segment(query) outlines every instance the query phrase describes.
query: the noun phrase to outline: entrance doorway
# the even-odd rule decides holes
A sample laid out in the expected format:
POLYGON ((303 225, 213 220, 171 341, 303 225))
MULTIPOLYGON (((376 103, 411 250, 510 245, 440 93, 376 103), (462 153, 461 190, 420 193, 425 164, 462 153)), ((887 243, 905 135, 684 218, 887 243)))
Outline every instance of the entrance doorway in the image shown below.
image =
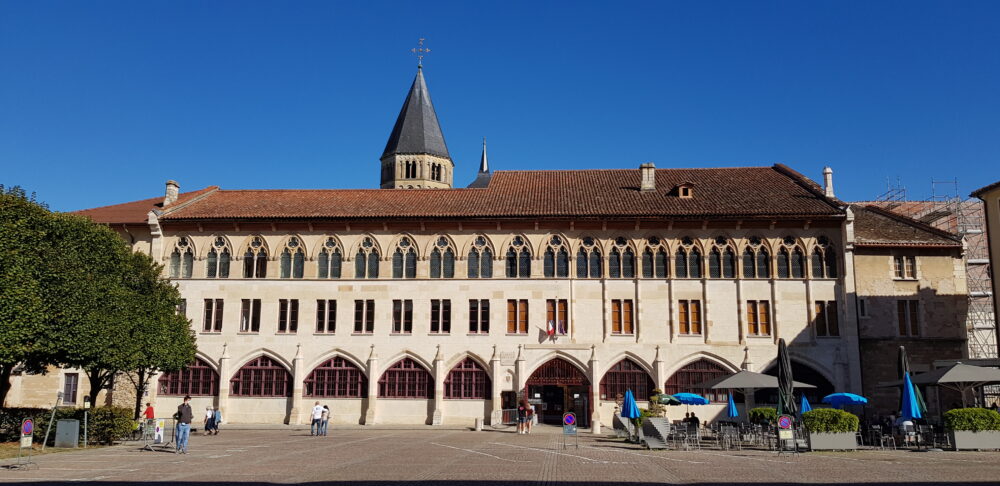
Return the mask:
POLYGON ((589 399, 591 392, 590 384, 583 372, 569 362, 559 358, 554 358, 537 369, 527 381, 525 391, 528 401, 535 405, 536 411, 540 423, 561 425, 563 414, 569 412, 575 413, 580 427, 589 427, 590 411, 589 399))

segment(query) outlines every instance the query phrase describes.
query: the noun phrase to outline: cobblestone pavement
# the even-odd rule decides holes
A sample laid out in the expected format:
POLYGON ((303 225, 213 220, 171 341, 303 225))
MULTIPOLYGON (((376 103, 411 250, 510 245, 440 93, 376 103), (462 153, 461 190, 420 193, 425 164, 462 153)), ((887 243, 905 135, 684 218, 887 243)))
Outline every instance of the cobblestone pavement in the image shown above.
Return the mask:
POLYGON ((721 451, 713 448, 696 451, 648 451, 609 436, 580 435, 578 447, 562 448, 563 437, 554 428, 527 435, 516 435, 512 430, 475 432, 466 430, 425 429, 332 429, 328 437, 312 437, 304 430, 225 430, 217 437, 191 436, 190 455, 144 451, 133 445, 38 456, 30 470, 0 469, 0 483, 75 484, 90 482, 119 485, 141 482, 166 482, 189 485, 303 483, 385 485, 391 484, 488 486, 568 483, 589 485, 686 483, 707 485, 743 483, 784 484, 955 484, 1000 485, 1000 452, 941 452, 865 451, 850 453, 775 454, 763 451, 721 451))

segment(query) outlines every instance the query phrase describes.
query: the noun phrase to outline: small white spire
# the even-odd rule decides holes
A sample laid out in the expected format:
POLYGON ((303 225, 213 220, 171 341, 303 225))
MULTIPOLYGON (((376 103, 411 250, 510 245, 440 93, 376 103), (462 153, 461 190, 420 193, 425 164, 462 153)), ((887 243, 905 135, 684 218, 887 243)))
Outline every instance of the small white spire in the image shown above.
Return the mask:
POLYGON ((823 168, 824 186, 824 192, 825 196, 831 198, 836 197, 834 196, 833 179, 833 173, 832 169, 828 166, 823 168))

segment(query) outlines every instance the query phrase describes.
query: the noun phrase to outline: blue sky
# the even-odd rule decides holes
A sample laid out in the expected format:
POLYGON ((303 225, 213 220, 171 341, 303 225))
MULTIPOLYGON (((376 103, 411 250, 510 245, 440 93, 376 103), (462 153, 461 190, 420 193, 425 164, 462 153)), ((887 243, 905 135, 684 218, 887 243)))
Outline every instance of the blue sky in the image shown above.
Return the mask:
POLYGON ((963 195, 1000 177, 1000 2, 834 1, 750 2, 487 2, 175 1, 0 1, 0 184, 23 186, 58 211, 86 208, 163 195, 163 181, 176 178, 185 191, 218 184, 224 188, 377 188, 378 160, 416 68, 409 50, 423 36, 432 50, 423 65, 461 186, 473 180, 484 135, 494 169, 632 168, 651 160, 659 167, 696 167, 786 164, 817 180, 824 164, 834 167, 837 196, 852 200, 873 198, 898 178, 913 198, 929 197, 932 179, 957 179, 963 195))

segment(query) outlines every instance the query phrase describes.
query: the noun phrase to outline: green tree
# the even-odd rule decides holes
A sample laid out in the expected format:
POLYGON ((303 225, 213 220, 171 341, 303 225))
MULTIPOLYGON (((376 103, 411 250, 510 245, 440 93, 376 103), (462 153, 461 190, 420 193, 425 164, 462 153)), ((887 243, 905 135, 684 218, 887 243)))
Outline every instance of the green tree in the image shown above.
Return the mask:
POLYGON ((50 254, 50 243, 47 237, 47 230, 51 222, 51 213, 18 187, 7 189, 0 185, 0 409, 10 389, 10 378, 14 367, 21 366, 28 371, 43 372, 52 361, 48 341, 50 334, 48 309, 46 303, 44 282, 47 271, 46 256, 50 254))
POLYGON ((133 324, 131 339, 136 359, 127 376, 135 388, 134 419, 139 417, 143 397, 148 386, 150 377, 159 372, 177 371, 194 361, 196 348, 195 335, 187 318, 176 311, 181 303, 180 294, 175 285, 162 277, 162 267, 145 254, 134 253, 129 257, 130 274, 134 278, 133 289, 136 295, 129 310, 133 324))
POLYGON ((116 374, 133 368, 137 359, 133 339, 135 324, 132 320, 136 298, 135 281, 129 262, 131 251, 120 237, 109 228, 92 223, 89 219, 69 214, 55 214, 52 236, 61 251, 53 252, 50 288, 51 318, 54 326, 52 354, 56 355, 63 366, 82 368, 86 373, 90 386, 89 403, 95 407, 99 391, 110 388, 116 374))

